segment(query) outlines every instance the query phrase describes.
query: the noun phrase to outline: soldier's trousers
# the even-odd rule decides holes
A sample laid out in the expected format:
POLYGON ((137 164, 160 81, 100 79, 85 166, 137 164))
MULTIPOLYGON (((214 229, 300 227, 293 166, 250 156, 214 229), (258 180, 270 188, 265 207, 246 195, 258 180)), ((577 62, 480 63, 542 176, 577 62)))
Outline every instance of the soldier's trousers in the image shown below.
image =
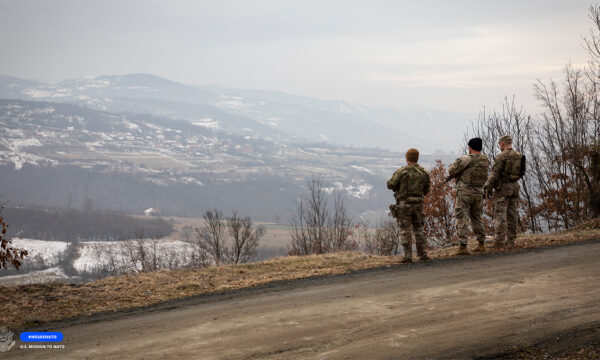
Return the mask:
POLYGON ((471 224, 474 234, 479 242, 483 242, 485 239, 485 230, 482 218, 483 204, 483 194, 473 191, 458 190, 455 209, 457 228, 457 233, 460 244, 466 245, 468 243, 469 231, 469 223, 471 224))
POLYGON ((397 223, 401 231, 401 243, 408 246, 412 254, 413 232, 416 242, 416 246, 418 254, 421 255, 425 253, 425 248, 426 238, 424 230, 423 209, 423 202, 413 203, 408 203, 404 201, 398 201, 396 214, 397 216, 397 223))
POLYGON ((505 244, 505 240, 508 245, 514 245, 518 227, 518 208, 519 192, 520 188, 518 182, 512 183, 505 183, 495 192, 492 199, 494 204, 494 212, 495 244, 501 246, 505 244))

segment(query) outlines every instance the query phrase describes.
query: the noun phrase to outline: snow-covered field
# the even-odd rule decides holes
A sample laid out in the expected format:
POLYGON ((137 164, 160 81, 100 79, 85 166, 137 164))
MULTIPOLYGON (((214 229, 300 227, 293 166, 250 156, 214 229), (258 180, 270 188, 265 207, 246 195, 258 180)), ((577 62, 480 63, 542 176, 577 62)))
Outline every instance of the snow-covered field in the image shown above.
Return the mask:
MULTIPOLYGON (((125 269, 132 266, 132 258, 137 260, 138 256, 139 244, 135 241, 110 242, 83 242, 78 245, 78 250, 79 256, 73 263, 74 268, 80 273, 84 272, 93 273, 105 269, 120 268, 125 269)), ((152 240, 146 240, 143 245, 147 254, 151 257, 155 254, 160 257, 160 265, 166 267, 177 267, 177 265, 185 264, 190 261, 190 255, 193 251, 192 245, 188 243, 178 240, 161 239, 157 241, 155 248, 152 240)))
POLYGON ((45 266, 54 266, 58 264, 60 257, 67 247, 67 243, 60 241, 50 241, 29 239, 13 238, 12 241, 12 245, 17 248, 27 250, 29 253, 25 261, 42 261, 45 266))
POLYGON ((193 245, 179 240, 162 239, 158 240, 145 240, 141 243, 134 240, 115 242, 82 242, 77 244, 77 256, 72 262, 73 267, 77 274, 66 274, 59 262, 65 258, 68 246, 67 242, 14 238, 11 243, 15 247, 26 250, 30 253, 24 260, 20 271, 27 271, 27 269, 45 269, 16 275, 0 276, 0 285, 12 285, 50 282, 55 281, 81 281, 78 275, 89 274, 95 274, 99 276, 110 274, 128 272, 141 269, 140 255, 143 248, 147 264, 155 265, 161 268, 176 268, 185 266, 190 263, 195 250, 193 245))

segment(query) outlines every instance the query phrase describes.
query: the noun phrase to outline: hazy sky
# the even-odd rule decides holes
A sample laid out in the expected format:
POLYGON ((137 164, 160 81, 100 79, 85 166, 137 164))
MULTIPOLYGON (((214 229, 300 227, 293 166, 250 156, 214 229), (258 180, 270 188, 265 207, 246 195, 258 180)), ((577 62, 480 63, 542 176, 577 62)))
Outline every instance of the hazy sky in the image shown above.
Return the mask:
POLYGON ((0 74, 51 81, 87 75, 138 73, 150 73, 189 84, 219 84, 236 87, 274 90, 332 100, 344 100, 371 106, 397 108, 423 106, 452 111, 478 112, 482 105, 495 107, 505 95, 517 95, 517 102, 535 110, 532 85, 536 79, 560 78, 562 68, 567 61, 582 65, 586 58, 581 39, 592 26, 587 14, 590 1, 571 0, 553 1, 510 0, 402 1, 283 1, 224 1, 22 1, 0 1, 0 74))

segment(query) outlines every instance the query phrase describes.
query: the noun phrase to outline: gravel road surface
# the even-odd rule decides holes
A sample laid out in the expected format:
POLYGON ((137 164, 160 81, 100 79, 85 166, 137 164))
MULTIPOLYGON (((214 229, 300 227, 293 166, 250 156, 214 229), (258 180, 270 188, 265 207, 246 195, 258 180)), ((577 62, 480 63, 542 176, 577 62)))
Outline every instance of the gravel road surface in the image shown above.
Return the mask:
POLYGON ((361 272, 349 275, 291 281, 252 289, 193 298, 143 309, 94 316, 50 324, 39 330, 60 331, 64 334, 63 349, 19 349, 20 340, 13 350, 0 354, 0 358, 23 359, 58 358, 63 359, 458 359, 491 356, 516 346, 527 346, 582 329, 600 329, 600 240, 514 253, 463 257, 361 272))

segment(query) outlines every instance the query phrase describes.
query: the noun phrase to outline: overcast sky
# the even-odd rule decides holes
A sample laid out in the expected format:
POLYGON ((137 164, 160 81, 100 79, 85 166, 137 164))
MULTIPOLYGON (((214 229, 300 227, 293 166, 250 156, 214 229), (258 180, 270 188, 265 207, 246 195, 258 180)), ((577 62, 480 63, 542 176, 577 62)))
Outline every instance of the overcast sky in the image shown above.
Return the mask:
POLYGON ((282 91, 329 100, 344 100, 376 107, 400 108, 418 106, 471 113, 478 112, 482 105, 494 108, 505 95, 517 95, 517 102, 533 110, 536 106, 531 87, 536 79, 560 78, 565 62, 584 64, 586 58, 581 39, 592 25, 588 17, 589 1, 572 0, 552 1, 511 0, 401 1, 284 1, 224 1, 27 1, 21 0, 12 2, 0 1, 0 73, 20 77, 52 81, 88 75, 139 73, 150 73, 189 84, 220 84, 235 87, 282 91))

